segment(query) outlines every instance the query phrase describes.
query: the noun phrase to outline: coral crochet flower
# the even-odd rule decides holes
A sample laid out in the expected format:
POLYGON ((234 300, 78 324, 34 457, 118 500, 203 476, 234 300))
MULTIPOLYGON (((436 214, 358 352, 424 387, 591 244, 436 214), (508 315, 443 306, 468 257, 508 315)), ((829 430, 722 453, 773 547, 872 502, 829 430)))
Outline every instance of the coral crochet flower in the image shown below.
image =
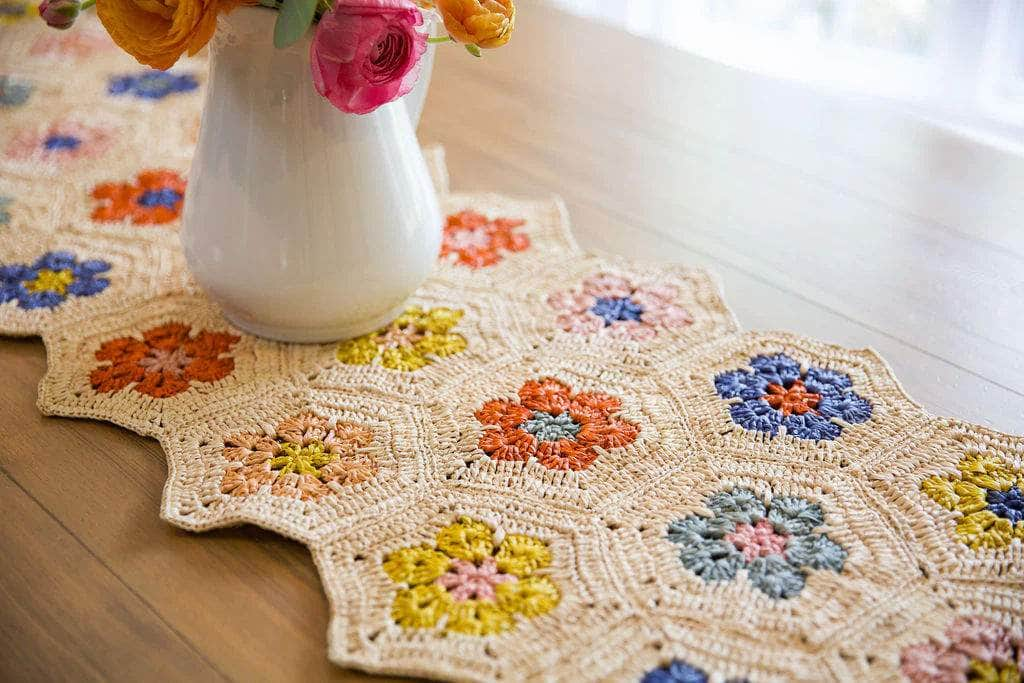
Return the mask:
POLYGON ((955 531, 959 540, 973 549, 1001 549, 1006 547, 1016 538, 1024 543, 1024 471, 1012 468, 998 457, 979 453, 970 453, 958 463, 959 475, 929 477, 922 482, 921 490, 933 500, 949 510, 961 513, 955 531))
POLYGON ((585 335, 606 332, 617 337, 641 341, 655 337, 659 328, 672 329, 688 325, 694 322, 686 310, 674 303, 679 291, 671 285, 657 285, 637 286, 625 277, 607 273, 599 273, 585 279, 581 286, 574 290, 552 294, 548 299, 549 305, 558 312, 557 324, 565 331, 585 335))
POLYGON ((560 601, 560 592, 552 580, 536 573, 551 564, 551 554, 546 543, 532 536, 506 533, 499 544, 495 543, 493 530, 485 523, 464 516, 438 532, 435 545, 409 546, 393 552, 383 560, 383 571, 395 582, 401 585, 393 602, 392 617, 397 624, 406 629, 426 629, 440 626, 443 631, 476 636, 489 635, 515 629, 517 616, 531 619, 551 611, 560 601))
POLYGON ((621 409, 621 400, 603 393, 583 392, 574 395, 570 386, 551 378, 527 381, 519 390, 519 403, 503 399, 487 401, 474 415, 486 428, 477 444, 491 459, 526 462, 535 457, 540 464, 550 470, 585 470, 597 459, 600 449, 624 447, 634 442, 640 431, 638 426, 617 416, 621 409))
POLYGON ((763 432, 774 438, 784 426, 788 435, 807 440, 834 440, 841 435, 843 427, 836 419, 846 424, 865 423, 872 415, 871 404, 852 390, 852 381, 848 375, 828 369, 813 367, 801 372, 800 364, 785 354, 780 353, 771 356, 761 355, 750 359, 751 370, 739 370, 723 373, 715 377, 714 382, 717 393, 722 399, 737 399, 729 408, 732 421, 747 430, 763 432))
POLYGON ((369 365, 375 362, 388 369, 402 371, 414 371, 434 362, 434 358, 444 358, 461 352, 467 348, 467 342, 462 335, 452 332, 463 315, 463 310, 440 307, 427 310, 415 306, 409 308, 398 318, 386 327, 373 333, 343 342, 337 347, 336 356, 343 363, 353 365, 369 365))
POLYGON ((176 220, 181 213, 186 181, 178 174, 172 171, 160 170, 150 170, 138 174, 135 183, 102 183, 93 189, 91 196, 102 203, 91 213, 93 220, 108 222, 119 221, 130 218, 134 225, 163 224, 176 220))
POLYGON ((173 94, 193 91, 198 88, 198 83, 195 77, 190 73, 174 74, 158 71, 146 71, 140 74, 115 76, 111 77, 108 86, 108 93, 112 95, 119 95, 130 94, 139 99, 159 100, 173 94))
POLYGON ((0 265, 0 303, 15 301, 18 307, 24 309, 55 308, 72 296, 79 297, 93 296, 105 290, 110 284, 110 280, 96 276, 109 270, 111 266, 108 262, 97 259, 81 261, 70 251, 46 252, 31 265, 22 264, 0 265))
POLYGON ((108 130, 71 121, 65 121, 52 124, 42 132, 32 129, 25 129, 16 134, 9 143, 6 149, 7 157, 19 160, 30 160, 53 164, 72 160, 96 157, 109 148, 113 141, 113 136, 108 130))
POLYGON ((190 326, 173 322, 144 331, 141 340, 133 336, 117 338, 103 343, 95 355, 96 359, 109 364, 100 365, 89 374, 92 388, 101 393, 114 393, 134 384, 133 391, 156 398, 166 398, 186 391, 193 382, 216 382, 228 376, 234 369, 234 360, 230 356, 224 357, 241 338, 227 333, 202 330, 192 337, 190 326))
POLYGON ((65 60, 80 61, 100 52, 113 50, 115 46, 103 32, 89 25, 75 26, 75 31, 61 32, 47 32, 36 39, 29 50, 30 56, 52 60, 65 60))
POLYGON ((266 486, 272 495, 314 501, 330 493, 333 488, 358 484, 373 477, 378 471, 376 459, 366 451, 373 441, 373 432, 368 427, 344 421, 331 422, 310 411, 284 420, 271 433, 247 432, 226 438, 223 454, 229 465, 224 474, 220 489, 222 493, 237 497, 254 495, 266 486))
POLYGON ((813 532, 824 523, 824 515, 819 505, 798 497, 775 498, 769 506, 748 489, 737 488, 730 491, 713 494, 705 500, 712 513, 711 517, 692 515, 668 525, 667 539, 680 547, 679 557, 683 565, 707 582, 734 580, 741 569, 746 569, 748 579, 758 590, 773 598, 790 598, 799 594, 805 585, 807 569, 842 571, 847 552, 826 535, 813 532))
POLYGON ((481 214, 469 210, 465 210, 447 217, 440 254, 442 258, 475 269, 495 265, 503 259, 503 252, 521 252, 530 247, 529 237, 513 230, 524 225, 525 221, 517 219, 497 218, 492 220, 481 214))
POLYGON ((911 683, 1020 683, 1024 678, 1024 636, 1013 632, 999 624, 977 616, 957 618, 946 628, 944 641, 933 640, 904 648, 901 654, 900 670, 911 683))

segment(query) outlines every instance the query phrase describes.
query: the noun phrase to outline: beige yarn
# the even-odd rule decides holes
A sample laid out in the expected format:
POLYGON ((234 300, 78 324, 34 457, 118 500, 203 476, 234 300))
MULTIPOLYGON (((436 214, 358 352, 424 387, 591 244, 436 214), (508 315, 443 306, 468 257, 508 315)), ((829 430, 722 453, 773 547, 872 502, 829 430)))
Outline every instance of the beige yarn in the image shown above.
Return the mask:
MULTIPOLYGON (((957 616, 979 615, 1020 635, 1024 625, 1024 535, 998 548, 970 546, 956 530, 965 513, 942 506, 922 489, 930 481, 960 481, 960 465, 969 454, 995 458, 1008 470, 1024 472, 1024 439, 929 414, 904 393, 888 365, 871 350, 850 350, 781 332, 740 332, 712 277, 703 270, 586 254, 575 244, 563 202, 450 192, 441 148, 426 152, 446 214, 464 211, 525 221, 513 233, 529 238, 529 248, 500 250, 495 264, 474 269, 446 257, 410 302, 426 315, 462 311, 443 327, 456 340, 411 372, 385 367, 381 341, 367 365, 341 362, 336 345, 275 344, 234 330, 191 281, 177 242, 177 223, 147 226, 93 221, 89 189, 104 181, 128 181, 148 167, 187 172, 202 97, 195 92, 152 101, 106 95, 108 75, 137 72, 137 66, 117 50, 100 47, 78 62, 37 47, 77 32, 103 37, 88 13, 73 30, 55 37, 37 19, 0 27, 0 72, 29 80, 36 88, 23 106, 0 108, 0 196, 12 197, 7 226, 0 225, 0 264, 31 263, 43 252, 61 250, 110 262, 109 287, 94 296, 71 297, 53 309, 0 304, 0 332, 42 336, 49 357, 38 405, 45 414, 103 419, 159 440, 169 461, 161 517, 193 532, 251 522, 310 546, 331 604, 329 657, 339 665, 371 671, 461 680, 633 680, 678 658, 709 673, 712 682, 742 677, 755 681, 898 681, 904 648, 937 639, 957 616), (440 537, 463 517, 484 523, 497 549, 504 540, 529 537, 551 556, 530 573, 557 586, 557 598, 534 613, 515 612, 512 629, 481 636, 446 630, 457 618, 451 610, 432 628, 406 629, 394 619, 402 586, 383 567, 401 549, 422 547, 447 564, 440 537), (729 580, 707 581, 680 561, 680 546, 668 539, 669 525, 688 518, 710 518, 709 496, 744 488, 771 510, 791 496, 820 506, 824 520, 814 528, 846 553, 841 569, 809 569, 797 595, 779 599, 759 590, 748 567, 729 580), (730 403, 716 392, 715 376, 749 367, 751 357, 786 353, 804 368, 825 368, 846 375, 871 408, 870 420, 839 423, 841 436, 819 441, 746 429, 730 416, 730 403), (537 455, 519 462, 494 458, 480 444, 502 428, 480 417, 489 401, 522 407, 526 381, 556 378, 572 396, 603 403, 600 419, 621 443, 592 446, 592 464, 579 471, 548 469, 537 455), (169 323, 188 325, 187 344, 205 331, 237 337, 226 351, 205 356, 218 369, 193 372, 186 388, 164 398, 144 393, 138 380, 119 387, 96 354, 112 339, 143 345, 144 334, 169 323), (626 278, 635 288, 669 286, 671 305, 686 311, 645 339, 618 338, 611 330, 568 331, 550 295, 576 291, 598 272, 626 278), (57 168, 4 155, 13 136, 67 116, 117 131, 106 153, 57 168), (347 481, 302 472, 331 462, 364 469, 347 481), (299 418, 314 426, 299 436, 290 431, 299 418)), ((583 428, 534 411, 535 430, 583 428)), ((202 56, 178 67, 205 81, 202 56)), ((146 360, 174 368, 184 350, 146 360)))

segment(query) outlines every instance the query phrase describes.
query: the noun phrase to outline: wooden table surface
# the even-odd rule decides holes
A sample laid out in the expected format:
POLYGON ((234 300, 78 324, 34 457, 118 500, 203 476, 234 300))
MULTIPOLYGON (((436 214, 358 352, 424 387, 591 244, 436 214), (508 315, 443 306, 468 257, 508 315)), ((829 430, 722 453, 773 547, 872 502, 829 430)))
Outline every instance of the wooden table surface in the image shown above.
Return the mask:
MULTIPOLYGON (((441 51, 420 133, 423 141, 446 144, 453 188, 535 196, 556 192, 565 197, 583 247, 624 255, 705 265, 720 274, 728 301, 747 329, 784 329, 854 347, 873 346, 891 363, 910 395, 934 413, 957 416, 1008 431, 1024 430, 1024 161, 866 102, 840 99, 736 71, 520 0, 519 27, 510 45, 477 61, 452 46, 441 51)), ((33 403, 46 358, 38 340, 1 340, 0 345, 0 638, 0 680, 362 680, 368 677, 334 667, 326 659, 327 604, 314 567, 304 547, 251 527, 197 536, 161 523, 157 511, 165 474, 164 457, 156 443, 107 424, 40 417, 33 403)))

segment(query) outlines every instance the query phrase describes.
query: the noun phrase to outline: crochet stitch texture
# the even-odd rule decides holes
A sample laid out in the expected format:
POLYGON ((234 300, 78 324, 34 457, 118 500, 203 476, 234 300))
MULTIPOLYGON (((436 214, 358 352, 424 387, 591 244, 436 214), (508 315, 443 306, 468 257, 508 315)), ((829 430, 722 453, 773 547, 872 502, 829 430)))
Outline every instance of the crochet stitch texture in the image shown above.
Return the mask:
POLYGON ((358 339, 323 345, 281 345, 234 330, 189 278, 176 235, 205 79, 203 58, 184 61, 179 76, 148 76, 107 42, 90 12, 68 33, 47 32, 28 3, 0 0, 0 118, 0 333, 42 336, 49 356, 38 403, 46 414, 104 419, 159 440, 170 466, 159 514, 176 526, 196 532, 251 522, 308 545, 330 600, 329 658, 346 668, 456 680, 759 681, 1017 681, 1024 670, 1024 439, 924 412, 902 389, 880 356, 785 333, 740 331, 712 277, 701 269, 594 256, 576 246, 562 202, 450 192, 440 148, 426 153, 447 216, 437 270, 392 324, 358 339))

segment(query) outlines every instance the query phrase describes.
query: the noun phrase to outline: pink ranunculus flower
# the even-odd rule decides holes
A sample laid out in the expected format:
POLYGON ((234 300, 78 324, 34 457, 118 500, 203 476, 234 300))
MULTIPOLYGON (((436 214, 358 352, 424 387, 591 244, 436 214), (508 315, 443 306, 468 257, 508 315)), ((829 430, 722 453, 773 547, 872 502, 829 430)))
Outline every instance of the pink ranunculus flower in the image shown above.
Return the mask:
POLYGON ((408 93, 413 87, 419 75, 421 58, 427 47, 426 35, 415 29, 423 23, 422 13, 411 0, 336 0, 333 9, 322 17, 311 45, 310 56, 313 79, 316 90, 339 109, 348 113, 365 114, 408 93))

